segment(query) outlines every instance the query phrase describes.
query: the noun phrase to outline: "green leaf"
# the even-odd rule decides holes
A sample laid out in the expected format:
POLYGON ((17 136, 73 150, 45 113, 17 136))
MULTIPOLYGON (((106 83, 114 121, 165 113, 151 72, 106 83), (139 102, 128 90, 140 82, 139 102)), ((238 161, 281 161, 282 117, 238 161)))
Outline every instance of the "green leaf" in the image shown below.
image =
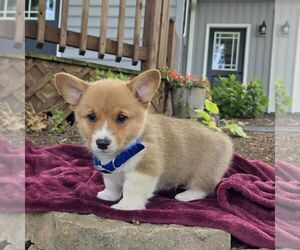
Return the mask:
POLYGON ((229 74, 229 78, 231 81, 235 81, 236 79, 236 75, 232 74, 230 76, 229 74))
POLYGON ((205 111, 200 109, 198 109, 194 111, 196 112, 206 121, 210 121, 211 120, 211 116, 205 111))
POLYGON ((223 133, 222 129, 218 128, 219 127, 214 127, 215 130, 219 132, 222 132, 223 133))
POLYGON ((230 123, 230 124, 225 125, 219 128, 226 133, 230 134, 228 135, 237 136, 243 138, 248 138, 247 134, 244 132, 243 128, 238 125, 239 124, 234 123, 230 123))
MULTIPOLYGON (((292 102, 292 99, 289 95, 288 97, 288 92, 286 87, 285 85, 285 81, 281 80, 277 80, 275 83, 275 110, 277 115, 281 115, 287 113, 289 110, 291 106, 292 102)), ((267 102, 266 100, 262 100, 262 102, 267 102)))
POLYGON ((205 108, 210 112, 214 114, 219 114, 219 110, 217 105, 214 103, 206 99, 205 102, 205 108))
POLYGON ((202 121, 202 125, 203 124, 207 126, 209 125, 209 121, 202 121))

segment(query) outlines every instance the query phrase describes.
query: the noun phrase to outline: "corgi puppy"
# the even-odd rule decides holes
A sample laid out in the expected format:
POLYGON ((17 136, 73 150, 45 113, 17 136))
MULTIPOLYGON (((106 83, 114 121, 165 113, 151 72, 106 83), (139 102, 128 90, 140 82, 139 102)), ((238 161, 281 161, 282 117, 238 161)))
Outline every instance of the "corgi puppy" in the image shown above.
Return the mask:
POLYGON ((97 197, 102 200, 113 201, 119 201, 111 207, 122 210, 133 210, 144 209, 148 200, 157 190, 177 187, 181 185, 185 186, 185 191, 176 195, 175 199, 185 202, 204 198, 208 195, 213 193, 214 189, 223 176, 229 165, 233 154, 233 147, 231 141, 226 135, 189 120, 171 118, 156 114, 151 114, 147 112, 152 98, 160 85, 161 77, 159 70, 148 70, 127 82, 114 79, 105 79, 92 83, 88 83, 69 74, 61 73, 55 75, 55 81, 57 90, 71 106, 74 111, 80 133, 86 141, 86 145, 95 156, 95 166, 103 175, 105 189, 98 192, 97 197))

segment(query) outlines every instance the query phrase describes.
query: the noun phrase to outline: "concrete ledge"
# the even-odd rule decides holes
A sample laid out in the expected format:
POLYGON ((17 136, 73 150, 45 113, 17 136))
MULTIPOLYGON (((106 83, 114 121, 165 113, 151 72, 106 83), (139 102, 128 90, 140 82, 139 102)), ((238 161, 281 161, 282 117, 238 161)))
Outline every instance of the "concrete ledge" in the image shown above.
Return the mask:
POLYGON ((165 225, 143 224, 137 225, 119 221, 101 218, 93 215, 82 215, 67 213, 52 212, 48 213, 36 213, 26 214, 26 240, 34 243, 29 248, 29 250, 45 249, 50 250, 65 249, 63 250, 87 249, 92 250, 96 249, 111 250, 125 250, 129 249, 144 250, 174 250, 172 249, 183 250, 187 249, 191 250, 195 249, 210 250, 221 250, 230 249, 231 242, 231 238, 230 234, 221 230, 206 228, 190 227, 175 225, 165 225))
POLYGON ((23 212, 0 212, 0 249, 3 250, 19 250, 24 249, 25 231, 25 213, 23 212))

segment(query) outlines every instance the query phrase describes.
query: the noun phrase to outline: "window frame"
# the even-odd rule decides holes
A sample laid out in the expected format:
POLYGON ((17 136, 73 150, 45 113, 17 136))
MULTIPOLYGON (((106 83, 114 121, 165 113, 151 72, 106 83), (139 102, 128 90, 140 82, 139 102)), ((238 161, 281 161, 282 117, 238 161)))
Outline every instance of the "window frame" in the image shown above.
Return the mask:
POLYGON ((16 15, 16 10, 10 10, 10 11, 6 8, 8 8, 8 1, 10 0, 3 0, 4 1, 4 5, 3 9, 4 7, 3 11, 2 9, 0 9, 1 17, 0 15, 0 20, 14 20, 16 15), (14 14, 14 16, 10 17, 7 16, 7 14, 14 14))
MULTIPOLYGON (((7 9, 9 0, 3 0, 4 2, 4 9, 2 10, 0 10, 0 20, 15 20, 16 16, 16 10, 9 10, 7 9), (8 17, 7 14, 14 14, 14 16, 8 17)), ((26 10, 25 8, 24 12, 24 16, 25 20, 37 20, 38 17, 33 17, 29 15, 31 14, 38 14, 38 11, 33 11, 30 9, 26 10)), ((47 9, 46 12, 46 21, 55 21, 56 19, 56 10, 57 0, 53 0, 53 10, 54 12, 51 18, 47 18, 47 9)), ((29 0, 29 6, 31 6, 32 0, 29 0)), ((46 4, 47 2, 51 0, 47 0, 46 4)))

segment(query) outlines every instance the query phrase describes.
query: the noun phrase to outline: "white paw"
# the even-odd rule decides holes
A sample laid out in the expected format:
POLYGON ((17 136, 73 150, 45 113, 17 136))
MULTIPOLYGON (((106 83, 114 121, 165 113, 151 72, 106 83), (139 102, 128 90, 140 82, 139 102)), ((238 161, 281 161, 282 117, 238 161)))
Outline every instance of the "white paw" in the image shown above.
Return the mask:
POLYGON ((202 199, 206 197, 207 195, 206 193, 200 190, 187 190, 183 192, 176 195, 175 198, 177 200, 181 201, 186 202, 194 200, 202 199))
POLYGON ((97 193, 97 198, 108 201, 116 201, 120 199, 121 197, 121 193, 118 193, 105 189, 104 190, 97 193))
POLYGON ((141 205, 127 204, 120 202, 118 203, 111 206, 111 207, 118 210, 140 210, 145 209, 145 205, 141 205))

